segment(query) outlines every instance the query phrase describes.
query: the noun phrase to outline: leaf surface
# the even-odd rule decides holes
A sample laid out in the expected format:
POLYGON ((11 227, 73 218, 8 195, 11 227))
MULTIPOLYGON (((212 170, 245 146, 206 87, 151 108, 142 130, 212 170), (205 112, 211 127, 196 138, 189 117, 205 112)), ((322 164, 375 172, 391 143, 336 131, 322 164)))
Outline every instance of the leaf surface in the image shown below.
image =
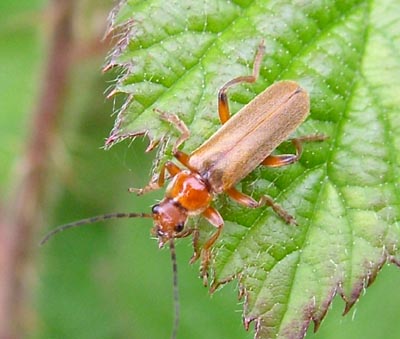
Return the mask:
MULTIPOLYGON (((162 141, 168 152, 161 160, 166 160, 177 133, 171 126, 160 120, 154 109, 177 113, 190 129, 192 137, 183 145, 183 151, 190 153, 220 127, 217 112, 217 91, 225 82, 237 76, 250 74, 256 49, 261 40, 265 39, 266 51, 259 79, 255 85, 241 85, 229 91, 231 110, 235 112, 268 86, 281 79, 296 80, 309 91, 311 99, 311 115, 297 131, 296 135, 323 133, 330 137, 325 143, 307 144, 302 158, 297 164, 281 169, 258 168, 238 187, 255 198, 267 193, 272 196, 289 212, 296 217, 299 227, 287 225, 268 208, 253 210, 240 207, 222 195, 215 202, 226 222, 223 233, 215 247, 213 269, 214 287, 238 277, 244 299, 244 321, 246 328, 253 320, 256 325, 256 338, 303 338, 311 320, 318 328, 335 294, 340 294, 346 303, 345 312, 356 302, 364 288, 373 281, 383 264, 388 261, 399 264, 399 226, 400 96, 400 4, 395 1, 212 1, 130 1, 120 6, 112 19, 113 29, 121 29, 120 41, 111 56, 107 67, 122 66, 125 72, 116 83, 115 93, 127 93, 127 101, 118 114, 115 125, 107 142, 107 148, 124 139, 143 134, 149 136, 152 147, 162 141)), ((278 151, 291 151, 284 144, 278 151)))

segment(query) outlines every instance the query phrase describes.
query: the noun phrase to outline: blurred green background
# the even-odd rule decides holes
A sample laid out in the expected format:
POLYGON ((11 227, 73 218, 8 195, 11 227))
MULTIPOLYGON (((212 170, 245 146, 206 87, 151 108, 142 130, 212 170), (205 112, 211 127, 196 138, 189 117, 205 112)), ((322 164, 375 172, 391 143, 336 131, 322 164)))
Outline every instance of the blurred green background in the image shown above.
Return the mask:
MULTIPOLYGON (((58 127, 49 152, 46 176, 43 185, 44 195, 37 212, 39 221, 35 228, 27 250, 30 258, 23 280, 28 289, 21 297, 24 313, 16 320, 22 338, 169 338, 173 319, 171 262, 168 249, 160 250, 150 236, 151 221, 147 220, 115 221, 65 232, 40 248, 37 244, 46 231, 62 223, 98 214, 117 211, 148 212, 152 204, 162 196, 161 191, 138 198, 126 191, 129 186, 141 187, 149 180, 152 159, 155 154, 144 154, 147 140, 120 143, 107 152, 100 148, 113 125, 113 113, 120 103, 105 99, 104 94, 112 84, 118 72, 102 75, 101 69, 110 45, 100 45, 100 38, 106 28, 106 18, 114 2, 110 0, 77 0, 73 21, 75 50, 62 110, 58 113, 58 127), (86 52, 79 52, 92 43, 101 47, 86 52)), ((38 103, 43 75, 48 57, 52 12, 51 7, 58 1, 30 0, 1 0, 0 5, 0 162, 1 212, 6 209, 18 183, 15 174, 25 151, 34 111, 38 103)), ((177 249, 181 306, 181 322, 177 338, 253 338, 252 332, 246 333, 241 324, 241 303, 237 298, 237 283, 232 282, 210 297, 198 276, 198 265, 189 266, 188 261, 192 253, 190 239, 178 241, 177 249)), ((400 273, 394 266, 385 266, 374 283, 346 317, 341 316, 344 306, 343 300, 336 298, 331 309, 317 334, 313 334, 311 327, 306 338, 400 338, 400 326, 397 322, 400 316, 400 273)))

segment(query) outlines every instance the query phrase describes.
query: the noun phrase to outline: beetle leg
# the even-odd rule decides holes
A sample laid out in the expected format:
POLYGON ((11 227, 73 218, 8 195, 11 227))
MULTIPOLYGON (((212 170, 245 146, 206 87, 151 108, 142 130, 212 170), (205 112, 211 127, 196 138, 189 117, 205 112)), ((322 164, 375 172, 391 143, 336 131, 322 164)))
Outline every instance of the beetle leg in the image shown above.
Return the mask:
POLYGON ((283 219, 286 223, 291 224, 297 224, 295 218, 291 215, 270 197, 266 195, 262 196, 258 202, 251 197, 239 191, 236 188, 232 187, 225 191, 232 199, 241 204, 247 207, 253 208, 257 208, 266 205, 271 207, 277 215, 283 219))
POLYGON ((199 238, 200 234, 198 229, 193 229, 193 246, 194 252, 189 262, 191 264, 193 264, 200 256, 199 243, 199 238))
POLYGON ((295 148, 296 152, 297 153, 293 154, 270 155, 260 164, 270 167, 279 167, 288 165, 296 162, 300 159, 303 150, 302 145, 303 142, 318 141, 323 141, 327 139, 327 136, 320 134, 316 134, 312 135, 303 136, 298 138, 290 139, 295 148))
POLYGON ((208 207, 202 214, 211 224, 217 228, 216 232, 209 238, 203 246, 202 251, 202 258, 200 268, 200 273, 203 279, 203 283, 206 287, 208 283, 208 272, 209 266, 211 259, 211 249, 214 244, 220 235, 222 231, 224 223, 223 219, 217 210, 212 207, 208 207))
POLYGON ((188 139, 190 135, 190 131, 186 125, 176 114, 170 113, 165 112, 158 109, 153 109, 160 114, 160 118, 165 121, 170 123, 175 126, 177 130, 181 133, 180 137, 177 139, 173 147, 173 153, 175 154, 182 143, 183 143, 188 139))
POLYGON ((246 82, 249 83, 254 83, 257 79, 259 75, 262 58, 264 54, 265 50, 264 40, 262 40, 259 46, 254 60, 253 67, 253 71, 251 76, 241 76, 233 79, 224 84, 220 89, 218 95, 218 107, 219 117, 222 124, 223 124, 230 119, 230 113, 229 104, 227 96, 227 90, 234 85, 246 82))
POLYGON ((292 139, 291 141, 295 147, 296 152, 297 153, 293 154, 269 155, 261 164, 269 167, 279 167, 288 165, 297 162, 300 158, 302 154, 303 149, 302 148, 302 142, 298 139, 292 139))
POLYGON ((172 177, 181 172, 181 167, 180 169, 177 165, 170 161, 167 161, 166 163, 161 166, 160 172, 158 176, 154 176, 150 182, 143 188, 137 189, 139 188, 129 188, 128 191, 130 192, 137 193, 137 195, 142 195, 151 191, 156 190, 164 186, 165 180, 165 173, 167 170, 172 177))
POLYGON ((189 155, 179 150, 177 150, 174 154, 175 157, 179 162, 192 171, 196 171, 189 165, 189 155))
POLYGON ((296 138, 294 138, 298 140, 302 143, 303 142, 317 142, 324 141, 330 138, 329 137, 329 136, 322 134, 317 134, 319 133, 315 134, 307 135, 296 138))

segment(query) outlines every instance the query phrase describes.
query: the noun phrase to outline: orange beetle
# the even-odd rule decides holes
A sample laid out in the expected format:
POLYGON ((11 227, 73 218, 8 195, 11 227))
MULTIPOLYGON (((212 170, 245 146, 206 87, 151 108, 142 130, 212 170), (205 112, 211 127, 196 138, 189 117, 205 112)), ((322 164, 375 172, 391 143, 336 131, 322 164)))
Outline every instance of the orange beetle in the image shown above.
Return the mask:
POLYGON ((206 286, 208 279, 208 269, 211 257, 211 248, 222 232, 224 221, 218 211, 210 205, 215 194, 225 193, 235 201, 250 208, 255 208, 265 205, 269 206, 287 223, 296 224, 296 220, 270 197, 264 194, 259 201, 237 190, 234 186, 258 166, 278 167, 288 165, 297 161, 302 153, 302 143, 308 141, 321 141, 327 138, 322 135, 313 135, 290 139, 296 150, 295 154, 272 155, 271 153, 305 120, 309 113, 309 98, 307 92, 294 81, 283 81, 273 84, 257 96, 231 118, 227 95, 227 91, 231 86, 245 82, 252 83, 257 80, 264 51, 263 41, 259 46, 254 62, 252 75, 238 77, 228 82, 218 92, 218 107, 219 117, 223 126, 199 147, 189 155, 179 150, 179 146, 190 136, 188 128, 176 115, 159 111, 160 118, 174 125, 181 133, 173 148, 173 155, 187 169, 182 169, 172 161, 168 161, 162 166, 158 176, 142 189, 129 189, 139 195, 164 186, 166 173, 169 173, 171 180, 166 190, 164 199, 152 207, 152 213, 117 213, 98 216, 60 226, 46 235, 40 244, 45 243, 51 236, 66 229, 108 219, 123 218, 152 218, 154 222, 153 232, 158 238, 160 247, 169 242, 173 264, 174 282, 175 322, 172 338, 176 336, 179 315, 177 284, 177 271, 175 255, 174 239, 188 236, 194 234, 194 252, 191 263, 201 256, 201 275, 206 286), (198 247, 198 233, 195 229, 185 227, 187 219, 191 216, 200 214, 218 229, 206 242, 200 250, 198 247))
POLYGON ((210 205, 214 195, 224 192, 237 202, 251 208, 268 205, 287 223, 296 224, 296 220, 270 197, 265 195, 258 201, 236 189, 234 185, 246 176, 258 166, 278 167, 288 165, 297 161, 302 153, 302 143, 308 141, 321 141, 327 138, 323 135, 312 135, 291 139, 296 151, 295 154, 272 155, 271 153, 305 120, 309 113, 309 97, 306 91, 293 81, 280 81, 267 88, 231 118, 227 95, 227 91, 231 86, 245 82, 252 83, 257 80, 264 51, 264 42, 259 45, 255 58, 252 75, 238 77, 228 81, 218 92, 218 107, 219 117, 223 126, 199 147, 189 155, 179 150, 179 146, 190 137, 189 129, 176 115, 156 110, 160 114, 160 118, 174 125, 181 133, 173 148, 173 155, 187 169, 182 169, 171 160, 162 165, 159 175, 142 189, 129 189, 139 195, 164 186, 166 171, 172 179, 167 187, 164 199, 152 207, 152 213, 119 213, 97 216, 61 226, 52 231, 42 240, 42 244, 55 234, 65 229, 112 218, 153 218, 154 226, 152 232, 159 238, 159 248, 169 241, 172 246, 173 239, 185 237, 193 233, 198 236, 194 229, 185 228, 187 217, 200 214, 218 229, 205 243, 201 249, 196 248, 191 262, 193 262, 201 255, 201 275, 206 286, 212 246, 218 238, 223 228, 224 220, 216 209, 210 205))

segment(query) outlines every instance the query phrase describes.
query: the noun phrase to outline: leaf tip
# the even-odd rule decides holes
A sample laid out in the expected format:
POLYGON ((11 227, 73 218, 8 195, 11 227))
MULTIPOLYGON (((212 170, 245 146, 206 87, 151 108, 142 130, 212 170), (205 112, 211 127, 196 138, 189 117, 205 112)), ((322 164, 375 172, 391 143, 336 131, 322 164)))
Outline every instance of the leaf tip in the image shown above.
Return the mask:
POLYGON ((323 320, 319 318, 317 319, 313 319, 314 327, 313 332, 316 333, 320 327, 322 321, 323 320))
POLYGON ((347 315, 350 310, 354 304, 355 304, 358 299, 355 299, 350 302, 346 302, 345 307, 342 313, 342 317, 343 316, 347 315))
MULTIPOLYGON (((148 133, 145 131, 137 131, 139 132, 125 134, 111 133, 111 135, 106 139, 104 147, 107 150, 117 143, 122 141, 128 138, 132 139, 132 140, 139 136, 143 135, 147 135, 148 137, 148 133)), ((149 149, 150 145, 155 145, 150 150, 154 148, 154 147, 159 143, 150 138, 150 142, 149 149)))
POLYGON ((145 152, 147 153, 151 151, 159 145, 160 141, 161 140, 150 138, 150 140, 149 144, 146 149, 145 152))
POLYGON ((399 267, 400 267, 400 258, 396 258, 395 256, 389 256, 388 259, 388 261, 394 264, 399 267))
POLYGON ((358 284, 355 288, 354 288, 350 295, 351 296, 347 296, 342 293, 341 294, 342 297, 345 302, 345 307, 342 313, 342 316, 345 316, 350 311, 353 306, 358 300, 364 287, 363 283, 358 284))
POLYGON ((105 73, 117 66, 113 61, 111 61, 107 63, 102 69, 102 73, 105 73))
MULTIPOLYGON (((246 331, 248 331, 251 323, 256 320, 257 320, 257 318, 253 316, 254 317, 244 317, 243 320, 243 325, 246 331)), ((257 326, 258 321, 256 321, 256 330, 258 326, 258 324, 257 326)), ((256 331, 257 333, 257 330, 256 331)))
POLYGON ((110 91, 111 92, 106 95, 106 99, 110 99, 118 93, 120 92, 115 89, 114 89, 110 91))
POLYGON ((121 140, 120 136, 113 134, 111 134, 105 141, 104 148, 107 150, 111 148, 114 144, 121 140))

